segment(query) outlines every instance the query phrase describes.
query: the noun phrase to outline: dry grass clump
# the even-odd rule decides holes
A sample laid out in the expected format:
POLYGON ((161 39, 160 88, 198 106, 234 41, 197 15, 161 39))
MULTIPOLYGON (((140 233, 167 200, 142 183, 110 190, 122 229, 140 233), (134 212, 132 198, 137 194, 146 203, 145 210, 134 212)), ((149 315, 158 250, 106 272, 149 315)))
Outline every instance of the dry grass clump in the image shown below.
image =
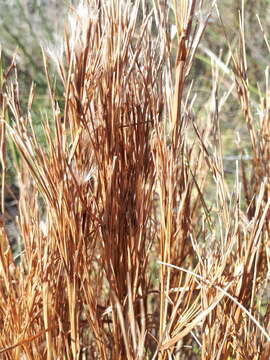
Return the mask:
POLYGON ((0 270, 0 359, 160 359, 267 359, 270 355, 268 275, 269 269, 269 154, 268 97, 262 99, 262 114, 258 125, 254 120, 250 103, 244 49, 244 30, 240 27, 241 53, 232 55, 236 88, 250 134, 253 155, 250 177, 243 161, 241 173, 237 166, 233 194, 229 191, 225 177, 219 115, 233 88, 220 99, 218 94, 220 79, 226 76, 215 63, 212 68, 211 111, 205 119, 196 116, 192 83, 188 77, 199 44, 212 9, 212 3, 204 4, 184 0, 170 7, 166 2, 156 1, 153 6, 144 0, 132 2, 116 1, 82 1, 77 9, 71 8, 70 22, 64 36, 63 55, 51 54, 64 87, 64 105, 58 103, 48 68, 48 58, 44 51, 44 61, 50 96, 52 113, 42 118, 46 145, 41 145, 32 122, 31 109, 34 98, 34 86, 30 92, 27 111, 21 110, 15 63, 0 77, 2 116, 1 126, 2 210, 4 214, 5 164, 8 133, 20 154, 20 162, 15 165, 20 192, 18 226, 19 230, 20 262, 16 263, 8 242, 5 226, 1 225, 0 270), (207 198, 211 178, 214 183, 211 198, 207 198), (176 25, 169 24, 172 11, 176 25))

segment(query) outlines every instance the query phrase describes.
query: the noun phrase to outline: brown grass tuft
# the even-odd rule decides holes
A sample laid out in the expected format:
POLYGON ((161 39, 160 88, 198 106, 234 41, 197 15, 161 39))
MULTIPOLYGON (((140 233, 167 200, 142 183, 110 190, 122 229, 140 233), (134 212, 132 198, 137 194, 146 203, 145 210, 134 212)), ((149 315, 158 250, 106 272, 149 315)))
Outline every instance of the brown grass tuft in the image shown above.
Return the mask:
POLYGON ((43 52, 52 113, 41 115, 44 142, 37 134, 30 114, 35 95, 33 86, 30 92, 27 109, 22 109, 15 62, 0 77, 0 98, 1 110, 0 149, 2 173, 2 217, 0 230, 0 359, 110 359, 114 360, 175 359, 268 359, 269 355, 269 205, 269 129, 268 68, 266 72, 266 91, 261 96, 260 121, 255 121, 250 97, 245 50, 244 13, 240 16, 239 53, 230 47, 236 91, 230 84, 222 98, 218 92, 228 74, 222 72, 218 62, 212 64, 212 85, 209 103, 211 108, 205 118, 198 117, 191 73, 196 53, 214 6, 211 2, 183 1, 169 5, 163 1, 155 1, 153 6, 146 0, 129 1, 82 1, 78 8, 72 8, 64 36, 63 55, 51 54, 64 88, 64 103, 56 96, 47 53, 43 52), (237 162, 233 190, 228 186, 224 162, 220 113, 231 92, 238 97, 249 132, 252 156, 251 166, 248 170, 244 161, 237 162), (15 167, 20 196, 19 203, 17 255, 10 249, 5 223, 5 182, 7 143, 10 137, 21 159, 15 167))

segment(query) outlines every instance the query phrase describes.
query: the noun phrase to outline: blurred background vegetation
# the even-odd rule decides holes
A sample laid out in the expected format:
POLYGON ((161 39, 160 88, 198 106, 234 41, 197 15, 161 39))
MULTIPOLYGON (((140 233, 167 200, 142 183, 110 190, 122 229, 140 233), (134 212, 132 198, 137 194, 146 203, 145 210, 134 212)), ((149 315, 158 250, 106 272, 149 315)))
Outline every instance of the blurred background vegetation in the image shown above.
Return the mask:
POLYGON ((56 0, 13 0, 9 1, 0 1, 0 7, 1 15, 0 30, 1 35, 0 40, 2 51, 7 65, 10 61, 10 59, 16 52, 16 57, 20 70, 20 80, 24 85, 26 94, 33 80, 36 84, 39 95, 39 101, 46 101, 46 96, 41 96, 46 94, 46 80, 44 74, 41 47, 51 46, 59 41, 58 37, 62 37, 63 25, 66 18, 69 7, 68 2, 64 0, 54 1, 56 0))

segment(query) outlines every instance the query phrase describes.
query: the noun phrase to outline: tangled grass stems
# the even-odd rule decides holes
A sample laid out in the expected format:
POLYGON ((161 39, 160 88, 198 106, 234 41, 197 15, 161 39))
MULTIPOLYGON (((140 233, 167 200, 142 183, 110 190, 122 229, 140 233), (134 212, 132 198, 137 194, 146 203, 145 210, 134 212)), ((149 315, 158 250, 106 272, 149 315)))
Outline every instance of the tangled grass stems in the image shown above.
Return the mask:
POLYGON ((53 56, 64 91, 64 107, 58 102, 49 67, 47 53, 43 51, 44 65, 52 111, 41 119, 46 144, 39 141, 31 115, 35 94, 32 86, 26 111, 22 107, 15 64, 1 75, 1 131, 2 205, 4 209, 6 142, 10 136, 20 155, 20 161, 16 169, 19 190, 18 242, 22 249, 18 264, 9 245, 4 216, 1 224, 0 269, 0 352, 3 359, 113 359, 159 359, 267 359, 269 355, 269 238, 268 105, 267 90, 261 100, 262 111, 259 123, 255 122, 250 103, 242 15, 239 32, 241 50, 237 56, 230 47, 235 86, 231 86, 231 72, 222 72, 218 62, 212 64, 212 80, 209 100, 210 110, 204 118, 197 111, 191 69, 214 4, 210 2, 184 1, 170 5, 158 0, 151 5, 145 0, 130 2, 116 0, 108 2, 83 1, 77 9, 73 7, 64 36, 64 50, 62 56, 53 56), (240 161, 241 171, 236 167, 234 190, 230 191, 225 174, 220 113, 231 96, 238 96, 248 129, 253 156, 249 176, 244 161, 240 161), (172 36, 171 13, 175 20, 176 37, 172 36), (13 123, 5 121, 7 111, 13 123), (225 91, 219 98, 219 88, 225 91), (172 268, 184 270, 176 272, 172 268))

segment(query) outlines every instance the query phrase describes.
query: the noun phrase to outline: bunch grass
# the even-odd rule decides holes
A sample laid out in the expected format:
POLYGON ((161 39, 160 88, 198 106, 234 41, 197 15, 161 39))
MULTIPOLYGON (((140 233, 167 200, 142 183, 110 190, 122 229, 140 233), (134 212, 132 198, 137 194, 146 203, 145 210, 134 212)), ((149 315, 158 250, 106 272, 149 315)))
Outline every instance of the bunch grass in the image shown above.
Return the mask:
MULTIPOLYGON (((215 7, 215 2, 180 1, 169 5, 162 1, 149 2, 142 0, 131 2, 115 0, 106 2, 94 1, 81 2, 78 8, 71 7, 69 22, 63 36, 63 55, 43 51, 44 71, 47 80, 51 111, 40 119, 45 140, 41 142, 36 132, 31 113, 35 96, 34 85, 30 90, 26 111, 22 109, 15 61, 6 71, 0 65, 1 116, 2 218, 5 213, 5 181, 7 142, 11 139, 19 155, 14 164, 19 189, 18 244, 20 250, 18 263, 11 249, 3 219, 0 228, 0 356, 4 359, 107 359, 117 360, 170 359, 268 359, 270 355, 269 312, 269 130, 268 67, 265 90, 260 92, 261 108, 259 122, 255 119, 248 80, 243 7, 239 17, 239 49, 235 50, 227 39, 231 61, 225 65, 231 70, 223 72, 225 62, 212 60, 211 92, 204 115, 197 107, 192 78, 192 67, 204 33, 215 7), (230 95, 242 110, 250 142, 251 159, 249 169, 241 158, 236 162, 233 192, 226 181, 220 116, 230 95), (64 106, 60 105, 48 61, 54 61, 63 87, 64 106)), ((241 138, 237 148, 241 156, 241 138)))

